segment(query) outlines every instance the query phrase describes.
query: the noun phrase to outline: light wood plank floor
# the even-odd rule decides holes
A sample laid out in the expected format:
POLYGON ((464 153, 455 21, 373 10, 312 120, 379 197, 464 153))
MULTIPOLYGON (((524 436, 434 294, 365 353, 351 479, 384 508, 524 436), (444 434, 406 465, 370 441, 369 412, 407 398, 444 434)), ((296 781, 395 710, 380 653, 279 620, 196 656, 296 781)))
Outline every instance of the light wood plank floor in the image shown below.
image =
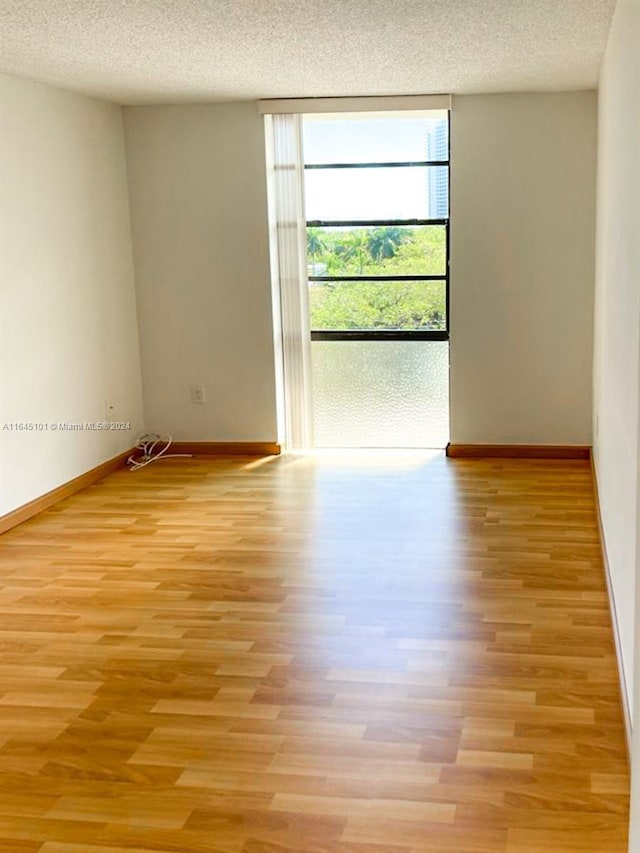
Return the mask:
POLYGON ((589 466, 580 462, 446 460, 441 454, 365 455, 288 457, 257 462, 194 460, 160 462, 136 473, 120 472, 0 538, 0 852, 5 853, 484 853, 623 853, 626 849, 628 779, 612 637, 597 536, 589 466))

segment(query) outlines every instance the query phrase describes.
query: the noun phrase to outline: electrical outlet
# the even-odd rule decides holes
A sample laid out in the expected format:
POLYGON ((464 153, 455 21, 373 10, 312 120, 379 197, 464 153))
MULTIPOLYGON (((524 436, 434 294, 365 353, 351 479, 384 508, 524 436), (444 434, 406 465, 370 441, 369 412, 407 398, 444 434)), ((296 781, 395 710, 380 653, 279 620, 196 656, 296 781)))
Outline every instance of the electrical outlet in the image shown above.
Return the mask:
POLYGON ((192 404, 204 404, 206 401, 205 389, 203 384, 199 384, 191 386, 191 400, 192 404))

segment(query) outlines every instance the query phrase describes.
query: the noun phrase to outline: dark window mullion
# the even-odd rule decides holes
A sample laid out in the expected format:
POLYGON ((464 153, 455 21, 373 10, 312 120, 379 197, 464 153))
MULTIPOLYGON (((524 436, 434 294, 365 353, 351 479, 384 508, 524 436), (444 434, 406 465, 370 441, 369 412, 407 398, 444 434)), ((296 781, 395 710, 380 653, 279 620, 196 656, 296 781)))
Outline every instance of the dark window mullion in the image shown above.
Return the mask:
POLYGON ((449 161, 427 160, 429 161, 405 161, 383 162, 347 163, 309 164, 304 165, 304 170, 336 169, 389 168, 420 168, 443 167, 449 167, 449 161))
POLYGON ((368 220, 309 220, 305 223, 307 228, 338 227, 373 227, 396 226, 447 226, 449 221, 448 218, 440 218, 436 219, 412 219, 368 220))
POLYGON ((449 341, 449 334, 448 330, 311 330, 311 341, 317 341, 395 340, 449 341))
POLYGON ((373 282, 400 281, 439 281, 446 282, 446 272, 439 275, 393 275, 377 276, 373 275, 337 276, 307 276, 308 281, 325 282, 355 282, 362 281, 373 282))

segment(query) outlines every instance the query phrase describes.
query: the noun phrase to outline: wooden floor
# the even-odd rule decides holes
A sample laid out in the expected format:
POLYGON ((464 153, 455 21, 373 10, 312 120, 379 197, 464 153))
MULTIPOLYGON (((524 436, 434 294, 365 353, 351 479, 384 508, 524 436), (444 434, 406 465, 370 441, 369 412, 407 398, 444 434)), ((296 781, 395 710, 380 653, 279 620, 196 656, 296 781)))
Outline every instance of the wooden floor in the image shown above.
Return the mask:
POLYGON ((621 853, 626 850, 628 778, 611 629, 598 545, 589 466, 583 462, 446 460, 442 455, 283 457, 260 461, 165 460, 135 473, 121 472, 0 538, 0 853, 381 853, 621 853))

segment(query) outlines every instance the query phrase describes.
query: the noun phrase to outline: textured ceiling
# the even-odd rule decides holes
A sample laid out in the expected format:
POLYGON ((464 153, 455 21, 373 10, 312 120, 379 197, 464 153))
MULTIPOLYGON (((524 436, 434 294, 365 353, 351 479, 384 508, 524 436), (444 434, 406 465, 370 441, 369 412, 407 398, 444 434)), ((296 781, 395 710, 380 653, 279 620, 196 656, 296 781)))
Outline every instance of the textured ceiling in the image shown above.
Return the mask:
POLYGON ((0 0, 0 70, 125 103, 168 103, 273 97, 562 90, 595 87, 615 0, 0 0))

